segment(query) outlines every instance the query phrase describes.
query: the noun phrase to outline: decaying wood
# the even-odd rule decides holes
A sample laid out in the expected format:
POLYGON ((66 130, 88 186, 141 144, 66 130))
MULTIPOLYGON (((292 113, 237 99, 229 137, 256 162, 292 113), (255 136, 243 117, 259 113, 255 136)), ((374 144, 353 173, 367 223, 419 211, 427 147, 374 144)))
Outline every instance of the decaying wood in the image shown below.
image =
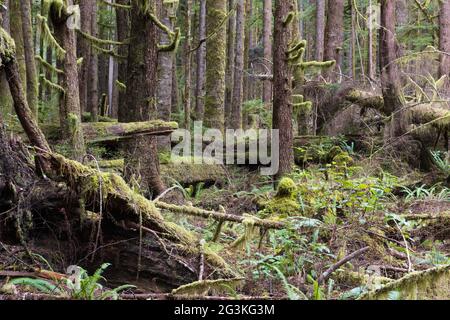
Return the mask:
POLYGON ((326 282, 333 272, 346 263, 368 251, 371 247, 364 247, 348 255, 333 265, 324 272, 317 280, 319 284, 326 282))
MULTIPOLYGON (((238 223, 243 223, 247 217, 228 214, 223 212, 218 212, 205 210, 190 206, 179 206, 158 201, 154 204, 157 208, 168 211, 178 213, 204 218, 206 219, 210 218, 214 219, 218 221, 228 221, 238 223)), ((265 229, 282 229, 287 226, 283 223, 275 221, 260 219, 256 217, 251 217, 254 221, 254 225, 265 229)))
POLYGON ((174 122, 166 122, 158 120, 151 120, 153 121, 124 123, 105 122, 89 123, 83 123, 82 126, 85 139, 88 143, 102 143, 115 142, 126 139, 135 138, 138 136, 160 136, 169 135, 178 128, 178 124, 174 122))

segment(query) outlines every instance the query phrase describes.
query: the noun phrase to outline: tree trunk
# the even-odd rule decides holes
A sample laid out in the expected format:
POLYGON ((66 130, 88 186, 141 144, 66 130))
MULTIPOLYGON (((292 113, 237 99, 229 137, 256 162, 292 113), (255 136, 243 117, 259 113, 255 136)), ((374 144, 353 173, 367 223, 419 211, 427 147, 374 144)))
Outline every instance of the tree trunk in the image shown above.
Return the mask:
MULTIPOLYGON (((264 27, 263 34, 264 58, 265 59, 264 63, 272 73, 273 58, 272 60, 272 33, 273 25, 272 21, 273 17, 272 0, 264 0, 264 6, 263 29, 264 27)), ((272 81, 264 81, 263 86, 263 100, 267 105, 271 104, 272 100, 272 81)))
POLYGON ((450 94, 450 56, 448 55, 450 52, 450 0, 443 0, 441 4, 440 11, 439 19, 440 31, 440 51, 443 52, 440 56, 440 63, 439 72, 440 76, 447 75, 446 85, 443 86, 445 94, 450 94))
POLYGON ((226 53, 226 25, 222 23, 226 17, 226 0, 207 0, 207 26, 208 34, 216 34, 207 40, 206 65, 206 85, 205 108, 205 112, 204 116, 205 126, 211 128, 218 129, 224 131, 224 114, 225 92, 226 53))
MULTIPOLYGON (((88 109, 91 114, 91 121, 96 122, 98 121, 98 116, 99 94, 98 90, 99 76, 98 66, 99 60, 98 53, 93 49, 91 49, 90 52, 88 72, 88 92, 87 97, 88 109)), ((91 23, 90 32, 92 36, 97 37, 98 35, 98 30, 97 17, 98 7, 96 2, 91 3, 91 23)), ((108 78, 106 75, 106 79, 108 78)))
POLYGON ((24 49, 24 45, 22 27, 22 21, 21 14, 20 1, 16 0, 9 0, 10 22, 10 26, 11 34, 16 44, 16 60, 19 66, 20 76, 26 90, 26 69, 24 49))
MULTIPOLYGON (((126 82, 127 68, 127 59, 120 59, 118 68, 119 94, 118 117, 120 120, 126 117, 127 110, 126 105, 126 90, 124 86, 126 82)), ((130 37, 130 15, 129 10, 116 10, 117 38, 119 42, 123 42, 130 37)), ((127 57, 128 55, 128 46, 123 45, 118 47, 118 53, 120 56, 127 57)), ((117 3, 121 5, 126 5, 130 2, 127 0, 117 0, 117 3)))
POLYGON ((241 109, 243 97, 243 80, 244 58, 244 45, 245 41, 244 37, 245 27, 245 0, 237 0, 236 21, 235 53, 234 58, 235 56, 234 67, 235 68, 234 75, 234 81, 232 98, 231 119, 230 125, 232 129, 241 129, 242 125, 242 118, 241 109))
MULTIPOLYGON (((88 87, 90 87, 90 83, 88 81, 89 73, 93 71, 89 69, 90 63, 91 49, 90 42, 82 36, 78 37, 78 42, 79 56, 83 58, 83 62, 81 66, 79 75, 80 97, 80 105, 82 111, 89 111, 88 104, 88 87)), ((89 34, 92 32, 92 12, 95 2, 88 0, 80 0, 79 3, 80 8, 81 30, 83 32, 89 34)))
MULTIPOLYGON (((236 13, 234 12, 228 17, 227 34, 227 52, 226 75, 226 84, 225 107, 225 122, 227 128, 231 126, 232 118, 232 111, 233 89, 233 82, 235 70, 234 61, 235 63, 235 56, 236 18, 236 13)), ((228 9, 229 11, 236 6, 236 0, 228 0, 228 9)))
MULTIPOLYGON (((397 50, 395 38, 396 37, 395 30, 396 23, 395 14, 395 1, 391 0, 381 0, 381 17, 380 40, 380 56, 381 82, 384 101, 385 105, 384 107, 387 114, 391 115, 396 111, 402 107, 400 83, 398 66, 395 61, 397 58, 397 50)), ((392 121, 390 136, 395 137, 400 136, 403 132, 401 125, 401 118, 400 114, 396 114, 392 121)))
MULTIPOLYGON (((159 52, 158 57, 158 77, 156 94, 157 100, 158 117, 163 120, 168 121, 170 120, 171 115, 172 81, 172 74, 174 58, 174 52, 159 52)), ((169 17, 175 14, 171 12, 170 4, 162 4, 160 10, 161 11, 160 18, 161 22, 172 30, 173 28, 173 24, 171 18, 169 17)), ((158 32, 159 36, 159 42, 163 45, 168 45, 170 42, 169 36, 163 31, 161 30, 158 32)))
MULTIPOLYGON (((69 140, 72 149, 71 156, 75 159, 80 160, 85 154, 85 150, 83 134, 81 128, 81 112, 79 95, 78 72, 76 49, 76 38, 75 31, 69 28, 66 23, 69 16, 66 12, 66 6, 61 9, 53 4, 50 9, 50 16, 53 24, 56 39, 66 52, 63 59, 62 64, 65 73, 61 75, 62 86, 65 91, 60 105, 62 118, 60 120, 64 138, 69 140)), ((71 5, 73 0, 68 0, 67 5, 71 5)))
POLYGON ((186 31, 185 54, 185 60, 186 58, 185 67, 185 112, 184 127, 186 130, 190 130, 191 124, 191 85, 192 79, 191 66, 192 56, 191 51, 192 41, 191 22, 192 0, 186 0, 186 31))
POLYGON ((328 78, 334 81, 338 79, 341 66, 341 58, 343 46, 344 30, 344 0, 336 0, 328 2, 327 19, 325 30, 325 38, 324 61, 336 60, 336 67, 331 69, 327 72, 328 78))
POLYGON ((281 177, 290 172, 294 163, 293 144, 292 109, 291 97, 292 93, 291 74, 287 56, 289 42, 290 26, 285 25, 285 20, 292 8, 289 1, 282 0, 275 0, 274 49, 273 57, 276 62, 274 65, 274 96, 273 119, 273 128, 279 131, 279 153, 280 157, 279 171, 276 177, 281 177))
POLYGON ((315 51, 315 60, 320 62, 324 60, 324 47, 325 25, 326 0, 316 0, 316 28, 315 51))
MULTIPOLYGON (((2 112, 6 113, 11 112, 13 107, 13 103, 8 84, 4 71, 0 69, 0 116, 2 112)), ((8 33, 10 29, 9 26, 9 15, 8 11, 4 12, 0 11, 0 26, 4 28, 8 33)))
MULTIPOLYGON (((131 28, 130 33, 132 37, 129 48, 128 61, 128 69, 126 85, 126 104, 119 107, 126 108, 127 111, 121 111, 120 114, 119 122, 124 122, 147 121, 156 117, 157 113, 155 99, 156 101, 156 88, 158 52, 157 43, 158 36, 156 26, 146 14, 138 1, 134 0, 131 3, 131 28)), ((153 192, 153 195, 158 195, 164 191, 165 187, 161 179, 159 172, 159 163, 157 149, 157 139, 154 137, 139 137, 129 143, 125 147, 125 162, 124 175, 128 181, 139 184, 142 190, 147 193, 153 192)))
POLYGON ((24 49, 24 54, 26 67, 27 91, 27 99, 29 106, 32 111, 33 115, 38 119, 38 83, 35 60, 35 54, 33 40, 33 33, 31 17, 31 5, 30 0, 20 0, 21 15, 24 49))
POLYGON ((368 28, 368 41, 367 60, 368 62, 367 67, 368 71, 367 74, 369 79, 371 80, 375 80, 375 78, 376 62, 375 64, 376 58, 374 52, 374 43, 375 45, 374 37, 374 33, 375 21, 374 21, 376 14, 375 8, 373 5, 372 0, 369 0, 369 7, 368 28))
MULTIPOLYGON (((206 59, 205 61, 206 53, 206 43, 202 43, 198 49, 197 54, 197 61, 196 84, 196 93, 195 116, 194 114, 196 120, 203 120, 204 110, 205 88, 205 77, 206 59)), ((199 41, 203 41, 206 37, 206 0, 200 0, 199 25, 199 33, 198 35, 199 41)))
MULTIPOLYGON (((253 42, 253 32, 251 24, 251 20, 253 16, 253 0, 246 0, 246 12, 245 33, 245 37, 244 60, 244 69, 246 72, 250 72, 251 65, 250 56, 250 52, 252 48, 253 42)), ((252 80, 248 75, 244 77, 244 89, 243 98, 245 102, 251 99, 251 87, 250 83, 252 80)), ((247 119, 243 120, 247 123, 247 119)))
POLYGON ((14 108, 24 130, 31 144, 44 150, 51 151, 44 135, 38 126, 37 121, 29 107, 24 91, 20 76, 19 67, 15 55, 15 47, 13 41, 3 28, 0 27, 0 42, 2 46, 0 49, 0 68, 4 69, 14 103, 14 108))

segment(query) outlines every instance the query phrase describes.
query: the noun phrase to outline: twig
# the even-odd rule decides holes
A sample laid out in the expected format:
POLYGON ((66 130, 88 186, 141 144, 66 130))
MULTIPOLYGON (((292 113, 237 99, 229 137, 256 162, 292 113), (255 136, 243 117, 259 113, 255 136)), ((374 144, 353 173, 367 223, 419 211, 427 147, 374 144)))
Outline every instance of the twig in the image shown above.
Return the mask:
POLYGON ((368 251, 370 247, 366 247, 362 248, 345 257, 333 265, 324 272, 317 280, 319 284, 326 282, 333 272, 351 260, 363 254, 368 251))
POLYGON ((396 226, 401 234, 402 237, 405 244, 405 248, 407 257, 408 265, 408 272, 412 272, 413 270, 410 256, 408 243, 405 237, 403 232, 395 219, 393 219, 393 220, 396 225, 396 226))

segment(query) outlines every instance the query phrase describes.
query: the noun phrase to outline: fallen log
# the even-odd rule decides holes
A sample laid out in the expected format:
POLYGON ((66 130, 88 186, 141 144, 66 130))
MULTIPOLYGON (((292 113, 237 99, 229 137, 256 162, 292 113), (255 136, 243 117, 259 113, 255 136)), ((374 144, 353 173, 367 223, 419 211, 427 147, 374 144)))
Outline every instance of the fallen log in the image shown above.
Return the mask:
POLYGON ((160 209, 169 211, 171 212, 184 214, 203 218, 207 219, 211 218, 220 221, 228 221, 238 223, 244 223, 245 220, 250 218, 254 220, 253 224, 264 229, 282 229, 287 227, 284 223, 270 220, 260 219, 256 217, 252 216, 240 216, 228 214, 224 212, 218 212, 205 210, 190 206, 181 206, 165 203, 166 202, 156 201, 155 206, 160 209))
POLYGON ((89 144, 106 143, 115 143, 119 141, 145 135, 156 136, 162 136, 169 135, 178 128, 178 124, 175 122, 166 122, 159 120, 151 120, 153 121, 125 123, 109 122, 83 123, 82 126, 85 139, 89 144))
POLYGON ((450 266, 442 266, 419 272, 414 272, 407 275, 398 280, 390 282, 378 289, 370 291, 360 296, 357 300, 385 300, 389 299, 391 294, 396 293, 397 298, 404 300, 448 300, 450 296, 448 289, 450 285, 450 266))
POLYGON ((51 180, 63 182, 83 199, 87 210, 98 213, 98 223, 102 223, 102 234, 103 241, 110 244, 102 246, 101 251, 102 258, 109 257, 114 263, 115 270, 122 275, 127 272, 126 279, 132 283, 136 280, 136 272, 141 275, 139 285, 145 280, 149 287, 157 279, 166 289, 174 286, 191 282, 198 277, 197 267, 200 254, 204 254, 205 260, 205 272, 214 272, 214 277, 229 278, 236 278, 236 272, 229 267, 222 258, 207 248, 200 253, 199 240, 197 236, 174 223, 166 221, 155 204, 130 188, 120 176, 112 173, 103 173, 74 161, 67 159, 60 155, 38 150, 38 156, 48 163, 49 171, 45 173, 51 180), (133 225, 131 229, 126 225, 133 225))

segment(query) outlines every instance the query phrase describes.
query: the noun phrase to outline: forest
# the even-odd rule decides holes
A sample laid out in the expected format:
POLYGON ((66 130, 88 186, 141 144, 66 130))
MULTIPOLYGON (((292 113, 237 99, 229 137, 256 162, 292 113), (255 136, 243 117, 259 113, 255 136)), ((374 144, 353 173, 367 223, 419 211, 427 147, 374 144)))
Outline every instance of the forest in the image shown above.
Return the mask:
POLYGON ((419 300, 450 300, 450 74, 450 0, 0 0, 0 300, 419 300))

